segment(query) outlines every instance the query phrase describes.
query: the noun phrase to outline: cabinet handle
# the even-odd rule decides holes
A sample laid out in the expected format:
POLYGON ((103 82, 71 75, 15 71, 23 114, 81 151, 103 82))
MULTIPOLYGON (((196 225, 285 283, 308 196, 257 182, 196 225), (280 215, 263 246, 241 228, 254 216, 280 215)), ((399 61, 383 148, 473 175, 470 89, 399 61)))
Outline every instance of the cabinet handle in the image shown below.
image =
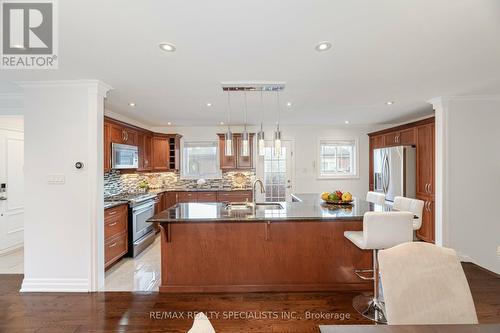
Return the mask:
POLYGON ((431 185, 432 187, 431 183, 427 184, 429 185, 428 188, 428 193, 431 194, 432 193, 432 189, 431 185))
POLYGON ((265 239, 266 241, 270 240, 270 226, 271 222, 269 221, 267 221, 266 226, 266 232, 265 239))
POLYGON ((114 211, 112 211, 107 214, 109 215, 114 215, 118 212, 116 210, 114 211))
POLYGON ((117 222, 114 222, 110 224, 107 226, 111 227, 117 224, 117 222))
POLYGON ((107 247, 111 248, 114 247, 118 244, 115 242, 107 247))

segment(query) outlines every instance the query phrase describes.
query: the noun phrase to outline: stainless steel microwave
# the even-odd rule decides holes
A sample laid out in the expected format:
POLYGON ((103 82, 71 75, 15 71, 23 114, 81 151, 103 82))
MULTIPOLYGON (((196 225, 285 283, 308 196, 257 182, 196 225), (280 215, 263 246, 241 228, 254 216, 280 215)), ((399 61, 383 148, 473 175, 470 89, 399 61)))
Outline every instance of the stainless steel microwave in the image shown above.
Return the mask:
POLYGON ((138 147, 129 145, 112 143, 112 169, 134 169, 138 168, 138 147))

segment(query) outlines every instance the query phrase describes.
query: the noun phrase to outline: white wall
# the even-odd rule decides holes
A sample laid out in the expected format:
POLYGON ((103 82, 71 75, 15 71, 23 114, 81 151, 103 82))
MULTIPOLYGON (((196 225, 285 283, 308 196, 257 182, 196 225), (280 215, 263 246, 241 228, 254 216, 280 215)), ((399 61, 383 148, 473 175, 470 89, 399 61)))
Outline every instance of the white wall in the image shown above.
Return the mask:
POLYGON ((21 84, 24 90, 25 149, 25 274, 21 291, 87 291, 96 290, 103 281, 103 166, 102 157, 103 97, 108 88, 97 81, 55 81, 53 82, 34 82, 21 84), (49 175, 62 175, 65 179, 64 184, 48 184, 49 175), (77 161, 83 162, 85 166, 80 171, 74 167, 77 161), (101 244, 100 250, 95 244, 101 244))
POLYGON ((464 258, 497 273, 500 273, 500 254, 496 254, 500 249, 500 220, 498 212, 498 207, 500 200, 500 150, 498 145, 500 141, 500 132, 497 127, 500 122, 500 96, 466 96, 460 97, 442 98, 436 111, 440 120, 437 124, 437 135, 442 138, 442 142, 438 142, 438 150, 444 155, 443 172, 437 172, 440 178, 436 182, 442 182, 442 194, 437 193, 441 198, 444 212, 442 216, 443 230, 443 245, 454 248, 464 258))
MULTIPOLYGON (((337 190, 350 191, 354 196, 365 197, 368 190, 369 154, 369 142, 366 134, 377 129, 373 127, 358 127, 348 126, 337 128, 326 126, 281 126, 283 140, 293 140, 295 147, 295 178, 294 191, 297 193, 316 193, 337 190), (331 180, 317 179, 316 162, 317 158, 318 140, 321 138, 357 138, 359 141, 359 177, 355 179, 331 180)), ((217 140, 216 133, 224 133, 227 127, 221 126, 214 126, 212 127, 164 127, 152 128, 153 131, 168 133, 177 133, 182 134, 184 139, 192 141, 197 140, 217 140)), ((266 137, 268 139, 272 138, 273 127, 265 127, 266 137)), ((242 127, 232 127, 232 132, 242 132, 242 127)), ((248 130, 255 133, 258 132, 258 128, 249 126, 248 130)))

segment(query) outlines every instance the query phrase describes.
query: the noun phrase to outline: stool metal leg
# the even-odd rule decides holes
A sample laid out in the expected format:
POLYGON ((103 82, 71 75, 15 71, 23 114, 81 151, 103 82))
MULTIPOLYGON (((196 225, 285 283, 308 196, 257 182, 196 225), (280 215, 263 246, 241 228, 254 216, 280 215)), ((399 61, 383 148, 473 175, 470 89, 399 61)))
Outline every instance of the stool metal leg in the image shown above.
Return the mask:
POLYGON ((378 323, 386 324, 387 322, 385 314, 385 308, 384 303, 379 300, 379 292, 378 288, 379 282, 379 275, 378 262, 377 258, 378 250, 373 250, 373 276, 374 294, 372 297, 363 295, 356 296, 353 300, 353 306, 357 312, 358 312, 364 317, 378 323))

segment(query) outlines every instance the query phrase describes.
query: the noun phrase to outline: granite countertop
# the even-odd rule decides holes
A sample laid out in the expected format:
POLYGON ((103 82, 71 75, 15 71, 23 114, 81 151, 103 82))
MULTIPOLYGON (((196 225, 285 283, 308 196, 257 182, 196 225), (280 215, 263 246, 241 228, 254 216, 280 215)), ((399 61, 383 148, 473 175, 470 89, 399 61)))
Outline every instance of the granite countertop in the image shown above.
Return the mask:
POLYGON ((282 209, 260 207, 254 211, 251 207, 247 210, 229 210, 226 203, 180 203, 150 218, 147 222, 180 223, 233 222, 265 222, 270 221, 275 222, 298 221, 331 221, 362 220, 364 213, 370 211, 390 211, 390 207, 375 205, 364 200, 355 198, 352 204, 345 206, 324 204, 321 200, 318 194, 294 194, 302 202, 280 202, 282 209))
POLYGON ((128 204, 128 201, 122 200, 118 200, 114 201, 105 201, 104 204, 104 209, 108 209, 111 208, 125 204, 128 204))

